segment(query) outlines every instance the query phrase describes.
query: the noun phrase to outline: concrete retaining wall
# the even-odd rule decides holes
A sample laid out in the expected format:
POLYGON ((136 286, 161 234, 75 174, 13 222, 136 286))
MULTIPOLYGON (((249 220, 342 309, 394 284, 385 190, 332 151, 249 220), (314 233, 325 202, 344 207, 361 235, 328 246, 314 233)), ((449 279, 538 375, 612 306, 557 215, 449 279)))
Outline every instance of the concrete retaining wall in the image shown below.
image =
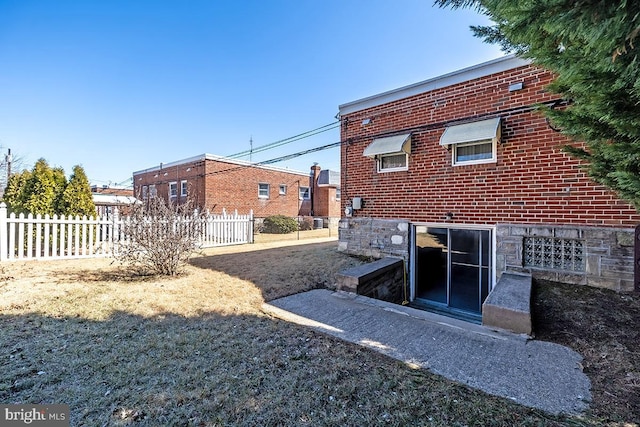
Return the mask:
POLYGON ((404 264, 403 260, 399 258, 386 257, 370 263, 358 266, 342 271, 336 275, 337 285, 338 290, 356 293, 356 294, 389 302, 400 304, 405 300, 406 294, 405 285, 404 264))

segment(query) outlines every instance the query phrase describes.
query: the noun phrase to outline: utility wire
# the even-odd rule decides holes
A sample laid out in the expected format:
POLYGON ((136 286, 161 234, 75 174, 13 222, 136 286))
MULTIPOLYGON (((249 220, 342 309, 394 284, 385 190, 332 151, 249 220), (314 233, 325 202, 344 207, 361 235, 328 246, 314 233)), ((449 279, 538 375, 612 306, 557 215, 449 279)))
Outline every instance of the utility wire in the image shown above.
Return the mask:
POLYGON ((255 153, 261 152, 297 141, 306 138, 340 127, 340 121, 337 122, 333 122, 315 129, 308 131, 283 139, 261 146, 230 155, 226 157, 231 159, 241 157, 255 153))
MULTIPOLYGON (((245 165, 241 165, 235 166, 220 170, 208 172, 201 175, 202 176, 214 175, 216 174, 230 172, 249 167, 272 164, 277 163, 281 161, 288 160, 305 155, 310 153, 324 150, 340 146, 343 142, 341 141, 336 142, 317 147, 275 158, 259 162, 249 163, 245 165)), ((221 161, 225 161, 222 158, 221 161)))
POLYGON ((323 146, 316 147, 295 153, 257 163, 258 164, 269 164, 292 159, 304 155, 314 152, 320 151, 332 148, 339 146, 343 142, 339 141, 333 143, 327 144, 323 146))

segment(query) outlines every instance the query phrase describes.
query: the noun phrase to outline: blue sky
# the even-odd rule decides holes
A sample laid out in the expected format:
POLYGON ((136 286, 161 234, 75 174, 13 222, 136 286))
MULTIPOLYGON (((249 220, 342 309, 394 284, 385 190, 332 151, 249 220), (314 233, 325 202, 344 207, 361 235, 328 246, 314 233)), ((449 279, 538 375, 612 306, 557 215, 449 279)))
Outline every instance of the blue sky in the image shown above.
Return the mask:
MULTIPOLYGON (((472 11, 439 9, 429 0, 336 0, 186 1, 0 0, 0 146, 23 158, 28 168, 39 158, 46 158, 51 166, 62 166, 69 175, 74 164, 82 164, 92 184, 114 185, 130 178, 131 172, 204 153, 227 156, 249 149, 250 137, 255 148, 332 123, 339 105, 502 56, 500 49, 473 37, 468 26, 487 24, 487 18, 472 11)), ((251 156, 253 161, 263 161, 340 141, 338 129, 332 130, 251 156)), ((339 149, 333 148, 275 164, 306 172, 315 161, 324 169, 339 170, 339 149)))

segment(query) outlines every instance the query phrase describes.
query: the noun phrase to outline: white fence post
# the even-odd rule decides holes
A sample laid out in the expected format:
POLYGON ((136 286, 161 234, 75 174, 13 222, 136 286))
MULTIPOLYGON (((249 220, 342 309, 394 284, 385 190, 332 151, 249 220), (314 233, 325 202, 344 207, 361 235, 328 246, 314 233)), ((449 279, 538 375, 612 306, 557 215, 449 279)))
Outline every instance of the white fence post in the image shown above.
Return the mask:
POLYGON ((8 247, 7 249, 8 241, 8 234, 7 211, 7 206, 4 202, 0 202, 0 261, 5 261, 8 257, 8 247))
MULTIPOLYGON (((5 204, 0 202, 0 261, 19 259, 35 259, 46 258, 53 259, 81 257, 112 256, 117 253, 119 244, 130 237, 123 233, 123 221, 131 221, 130 217, 121 217, 116 207, 112 216, 92 217, 45 215, 21 214, 17 216, 13 213, 9 214, 5 204)), ((209 214, 201 219, 203 227, 199 240, 200 248, 239 244, 253 243, 253 210, 247 215, 239 215, 235 210, 232 215, 224 209, 221 215, 209 214)), ((164 223, 168 227, 188 227, 189 218, 182 218, 174 222, 164 223)), ((158 228, 158 238, 162 238, 166 231, 158 228)), ((194 210, 194 219, 198 213, 194 210)))

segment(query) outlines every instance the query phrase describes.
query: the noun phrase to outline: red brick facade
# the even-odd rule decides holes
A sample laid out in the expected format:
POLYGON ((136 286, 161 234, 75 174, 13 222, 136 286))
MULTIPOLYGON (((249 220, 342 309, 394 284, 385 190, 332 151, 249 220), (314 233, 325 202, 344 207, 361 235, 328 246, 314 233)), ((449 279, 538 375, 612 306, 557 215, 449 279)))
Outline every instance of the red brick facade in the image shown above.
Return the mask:
POLYGON ((425 228, 490 230, 492 238, 489 268, 494 271, 489 290, 504 271, 529 272, 536 278, 623 290, 640 289, 640 277, 634 274, 634 229, 640 222, 640 216, 631 205, 619 199, 613 192, 591 180, 578 160, 565 153, 562 146, 574 143, 552 128, 536 107, 541 104, 563 109, 562 99, 544 89, 554 79, 551 73, 514 56, 509 56, 419 83, 341 105, 341 173, 342 209, 353 207, 352 214, 341 219, 339 249, 350 253, 381 257, 386 255, 401 256, 408 262, 411 293, 417 289, 417 232, 425 228), (489 140, 479 130, 484 124, 498 124, 489 140), (471 160, 454 166, 454 154, 459 150, 471 160), (390 159, 391 170, 380 172, 381 159, 390 159), (462 135, 461 139, 442 139, 445 132, 462 135), (482 149, 480 156, 488 156, 487 144, 494 150, 489 157, 473 157, 482 149), (473 140, 470 127, 483 136, 473 140), (494 136, 497 144, 488 143, 494 136))
POLYGON ((446 213, 453 213, 453 222, 479 224, 514 223, 577 224, 617 227, 633 227, 640 222, 640 217, 630 205, 618 199, 614 193, 591 181, 580 167, 580 162, 563 152, 561 148, 570 141, 552 129, 541 114, 535 111, 535 104, 553 102, 559 97, 544 90, 553 77, 550 72, 528 65, 515 68, 432 90, 342 115, 342 207, 349 206, 353 197, 363 197, 363 208, 354 212, 354 216, 381 218, 402 218, 420 222, 444 222, 446 213), (484 119, 498 116, 502 118, 502 140, 497 147, 497 162, 463 166, 452 166, 452 153, 438 142, 446 126, 459 122, 484 119), (364 149, 376 138, 399 132, 412 132, 408 171, 378 173, 375 160, 363 156, 364 149), (509 85, 523 82, 523 89, 510 92, 509 85))
MULTIPOLYGON (((253 210, 254 216, 260 218, 278 214, 289 216, 306 216, 311 215, 313 191, 309 190, 307 198, 299 197, 300 188, 310 188, 310 175, 281 168, 257 165, 223 158, 207 154, 140 171, 133 174, 135 196, 142 200, 152 194, 154 185, 157 196, 180 203, 189 198, 200 208, 218 214, 224 209, 228 212, 236 210, 241 214, 246 214, 253 210), (170 186, 175 182, 175 196, 170 196, 170 186)), ((319 206, 329 202, 322 200, 323 192, 317 191, 313 202, 319 206)), ((339 202, 333 201, 336 206, 333 210, 339 210, 339 202)), ((319 217, 323 214, 315 212, 319 217)))

